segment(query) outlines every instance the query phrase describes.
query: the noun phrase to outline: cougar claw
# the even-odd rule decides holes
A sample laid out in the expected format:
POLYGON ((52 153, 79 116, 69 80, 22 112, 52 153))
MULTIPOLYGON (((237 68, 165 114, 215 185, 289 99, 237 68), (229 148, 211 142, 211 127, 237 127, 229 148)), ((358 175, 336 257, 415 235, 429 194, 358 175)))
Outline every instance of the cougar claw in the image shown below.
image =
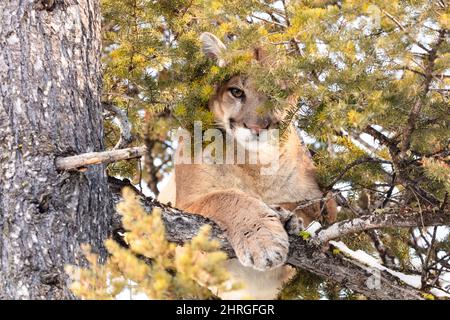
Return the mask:
POLYGON ((271 205, 273 206, 270 206, 278 215, 281 222, 284 226, 288 234, 292 235, 297 234, 302 230, 304 229, 303 220, 292 212, 285 209, 280 206, 276 205, 271 205))

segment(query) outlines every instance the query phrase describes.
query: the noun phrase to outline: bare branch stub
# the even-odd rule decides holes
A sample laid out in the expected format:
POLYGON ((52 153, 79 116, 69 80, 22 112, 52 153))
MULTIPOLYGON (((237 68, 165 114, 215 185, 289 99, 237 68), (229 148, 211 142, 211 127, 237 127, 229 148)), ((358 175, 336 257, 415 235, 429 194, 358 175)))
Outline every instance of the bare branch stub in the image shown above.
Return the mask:
POLYGON ((94 152, 86 153, 78 155, 66 157, 58 157, 55 161, 55 165, 57 170, 76 170, 79 168, 83 168, 89 165, 102 164, 106 164, 118 161, 123 160, 131 159, 140 157, 144 155, 146 151, 146 147, 144 145, 139 147, 135 147, 123 149, 106 151, 100 152, 94 152))

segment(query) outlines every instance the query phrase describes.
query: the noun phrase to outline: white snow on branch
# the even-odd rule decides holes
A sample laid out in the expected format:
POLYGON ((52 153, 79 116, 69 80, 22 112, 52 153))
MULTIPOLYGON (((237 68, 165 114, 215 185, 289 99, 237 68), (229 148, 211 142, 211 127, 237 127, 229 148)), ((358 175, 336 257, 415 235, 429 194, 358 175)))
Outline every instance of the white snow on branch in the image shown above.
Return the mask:
MULTIPOLYGON (((376 270, 383 271, 387 272, 407 284, 418 289, 422 288, 421 287, 421 275, 410 275, 399 272, 386 267, 381 264, 379 260, 361 250, 353 250, 349 248, 341 241, 330 241, 329 243, 338 249, 347 256, 367 266, 370 271, 376 270)), ((430 291, 432 294, 438 297, 450 297, 450 294, 447 293, 433 287, 430 291)))

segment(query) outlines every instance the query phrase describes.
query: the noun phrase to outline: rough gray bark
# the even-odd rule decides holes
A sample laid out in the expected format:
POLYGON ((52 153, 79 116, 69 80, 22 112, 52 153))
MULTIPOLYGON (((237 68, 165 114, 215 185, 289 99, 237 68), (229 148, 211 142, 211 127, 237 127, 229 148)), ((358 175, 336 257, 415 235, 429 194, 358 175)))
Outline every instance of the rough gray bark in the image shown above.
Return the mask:
POLYGON ((0 299, 60 299, 73 298, 67 287, 67 278, 63 269, 65 264, 83 264, 84 259, 79 249, 80 243, 89 243, 103 255, 102 243, 107 236, 111 222, 112 206, 103 165, 93 166, 86 172, 57 172, 54 162, 56 157, 103 150, 102 116, 100 101, 101 84, 100 61, 100 17, 98 0, 32 1, 9 0, 0 2, 0 228, 0 299))

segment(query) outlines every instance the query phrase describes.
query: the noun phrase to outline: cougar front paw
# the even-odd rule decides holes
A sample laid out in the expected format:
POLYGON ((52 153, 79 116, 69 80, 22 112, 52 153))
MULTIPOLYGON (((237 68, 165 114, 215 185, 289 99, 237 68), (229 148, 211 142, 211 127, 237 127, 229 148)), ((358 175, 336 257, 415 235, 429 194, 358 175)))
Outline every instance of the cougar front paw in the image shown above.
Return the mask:
POLYGON ((232 241, 237 257, 242 265, 263 271, 281 266, 286 262, 289 246, 289 240, 286 231, 278 218, 274 215, 263 218, 246 229, 242 229, 235 234, 232 241))

